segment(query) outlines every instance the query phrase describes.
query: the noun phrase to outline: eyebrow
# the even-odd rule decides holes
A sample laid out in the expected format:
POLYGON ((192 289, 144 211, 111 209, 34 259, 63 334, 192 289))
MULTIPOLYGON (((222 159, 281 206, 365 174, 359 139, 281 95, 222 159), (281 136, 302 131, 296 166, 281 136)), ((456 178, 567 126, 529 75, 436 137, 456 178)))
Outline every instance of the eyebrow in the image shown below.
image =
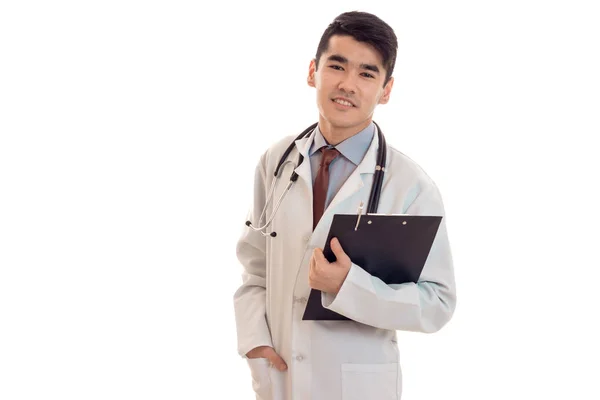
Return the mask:
MULTIPOLYGON (((327 60, 337 62, 343 64, 348 64, 348 60, 347 58, 337 54, 335 54, 328 57, 327 60)), ((380 72, 379 68, 375 65, 370 64, 366 64, 362 63, 364 64, 360 64, 360 68, 363 69, 371 71, 376 73, 380 73, 380 72)))

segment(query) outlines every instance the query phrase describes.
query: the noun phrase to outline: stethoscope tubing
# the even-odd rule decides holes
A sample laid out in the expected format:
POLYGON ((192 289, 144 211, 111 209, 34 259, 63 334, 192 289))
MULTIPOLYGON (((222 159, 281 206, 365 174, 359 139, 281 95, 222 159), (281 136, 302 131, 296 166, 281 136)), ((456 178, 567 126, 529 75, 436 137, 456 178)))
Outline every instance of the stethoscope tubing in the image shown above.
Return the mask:
MULTIPOLYGON (((387 147, 383 133, 379 126, 374 122, 377 128, 379 143, 376 168, 375 169, 373 182, 369 198, 367 213, 376 213, 378 206, 381 193, 386 161, 387 147)), ((257 227, 253 226, 250 220, 246 221, 246 225, 255 231, 259 231, 264 236, 276 237, 276 232, 266 233, 265 229, 271 224, 286 194, 297 179, 299 175, 294 170, 286 187, 280 196, 270 217, 263 226, 257 227)), ((308 127, 299 135, 294 140, 288 147, 280 159, 274 172, 274 180, 276 181, 279 177, 279 173, 282 168, 287 162, 288 157, 295 147, 295 142, 303 138, 317 127, 318 122, 308 127)), ((273 198, 276 182, 273 182, 263 210, 259 219, 259 224, 266 215, 267 209, 273 198)), ((304 158, 302 154, 299 155, 296 168, 303 162, 304 158)))

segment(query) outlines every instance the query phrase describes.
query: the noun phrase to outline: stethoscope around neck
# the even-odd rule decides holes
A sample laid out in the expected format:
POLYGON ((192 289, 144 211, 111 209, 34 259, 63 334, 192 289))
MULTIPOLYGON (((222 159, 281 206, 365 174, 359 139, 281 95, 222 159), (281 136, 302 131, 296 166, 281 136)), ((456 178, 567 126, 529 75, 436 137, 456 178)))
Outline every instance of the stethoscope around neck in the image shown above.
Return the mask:
MULTIPOLYGON (((377 129, 379 144, 377 156, 377 163, 375 169, 373 182, 369 198, 367 213, 376 213, 380 197, 385 168, 386 158, 386 144, 384 136, 379 126, 375 123, 377 129)), ((303 131, 288 147, 280 159, 274 172, 275 180, 271 186, 270 192, 258 222, 262 221, 266 213, 267 209, 273 198, 274 191, 280 170, 285 164, 292 161, 286 160, 295 147, 295 141, 299 140, 303 138, 314 131, 318 123, 314 123, 303 131)), ((246 221, 246 225, 250 228, 261 233, 264 236, 276 237, 278 233, 274 232, 267 233, 266 230, 271 224, 286 194, 297 179, 299 175, 294 170, 286 187, 280 196, 270 217, 268 218, 263 226, 257 227, 253 226, 250 220, 246 221)), ((299 154, 296 168, 303 162, 304 158, 302 154, 299 154)))

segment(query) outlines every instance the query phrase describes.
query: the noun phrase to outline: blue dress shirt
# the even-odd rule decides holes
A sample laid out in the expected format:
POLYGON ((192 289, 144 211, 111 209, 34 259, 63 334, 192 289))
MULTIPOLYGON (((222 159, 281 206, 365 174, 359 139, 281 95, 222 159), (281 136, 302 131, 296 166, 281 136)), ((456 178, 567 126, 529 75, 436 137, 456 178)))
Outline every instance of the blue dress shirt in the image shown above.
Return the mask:
POLYGON ((313 185, 316 178, 322 156, 322 153, 318 150, 324 146, 335 147, 341 154, 329 165, 329 184, 325 206, 325 210, 340 188, 362 160, 367 152, 375 133, 375 126, 372 121, 366 128, 335 146, 330 146, 322 135, 318 126, 315 131, 313 142, 309 151, 313 185))

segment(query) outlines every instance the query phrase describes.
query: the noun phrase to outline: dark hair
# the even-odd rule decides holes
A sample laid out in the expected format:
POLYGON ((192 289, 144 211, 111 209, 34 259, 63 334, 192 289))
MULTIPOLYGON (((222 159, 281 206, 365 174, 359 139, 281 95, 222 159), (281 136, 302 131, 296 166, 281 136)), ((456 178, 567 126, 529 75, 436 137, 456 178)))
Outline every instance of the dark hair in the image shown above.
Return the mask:
POLYGON ((357 41, 367 43, 374 47, 381 54, 383 61, 383 65, 386 71, 386 77, 384 85, 388 82, 393 72, 396 60, 398 44, 397 38, 392 28, 385 22, 375 15, 365 12, 353 11, 341 14, 335 18, 333 22, 327 27, 322 36, 319 43, 316 55, 316 65, 318 69, 319 60, 323 52, 327 51, 330 38, 335 35, 350 36, 357 41))

